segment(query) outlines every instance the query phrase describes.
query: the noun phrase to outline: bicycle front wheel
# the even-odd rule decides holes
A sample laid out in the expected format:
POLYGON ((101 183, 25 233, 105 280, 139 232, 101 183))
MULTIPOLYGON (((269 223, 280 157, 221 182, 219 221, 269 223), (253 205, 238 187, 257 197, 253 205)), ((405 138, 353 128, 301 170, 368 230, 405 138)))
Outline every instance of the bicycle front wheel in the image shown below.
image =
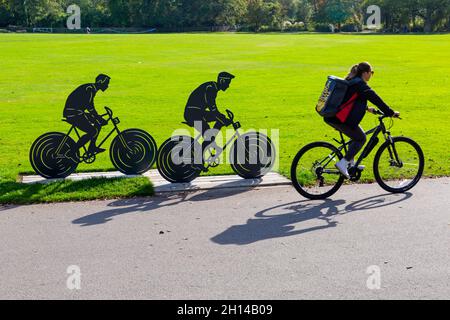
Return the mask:
POLYGON ((344 181, 344 177, 340 173, 335 167, 336 162, 343 158, 342 153, 332 144, 325 142, 317 142, 306 146, 300 150, 294 159, 291 169, 291 179, 295 188, 300 194, 309 199, 314 200, 326 199, 336 193, 342 185, 344 181))
POLYGON ((245 179, 252 179, 259 178, 270 172, 274 165, 276 157, 276 149, 270 138, 265 135, 258 132, 250 132, 240 137, 233 143, 230 154, 230 161, 232 169, 236 174, 245 179))
POLYGON ((127 175, 138 175, 147 172, 154 164, 156 160, 157 148, 155 141, 147 132, 139 129, 130 129, 124 131, 113 140, 110 149, 110 159, 117 170, 127 175))
POLYGON ((385 190, 392 193, 403 193, 413 188, 420 180, 423 174, 424 168, 424 155, 422 150, 418 144, 410 138, 402 137, 393 137, 392 142, 388 141, 383 144, 378 151, 375 157, 374 164, 374 173, 376 180, 381 187, 385 190))

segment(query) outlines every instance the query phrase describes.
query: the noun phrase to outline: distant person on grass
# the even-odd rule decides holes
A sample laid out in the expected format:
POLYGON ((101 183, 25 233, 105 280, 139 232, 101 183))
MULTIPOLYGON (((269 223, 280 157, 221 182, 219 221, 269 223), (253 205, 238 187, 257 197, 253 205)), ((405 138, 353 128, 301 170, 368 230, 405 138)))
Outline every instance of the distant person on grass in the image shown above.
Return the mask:
POLYGON ((76 162, 79 162, 78 154, 77 151, 90 141, 90 145, 88 149, 88 154, 96 154, 104 152, 105 150, 96 146, 96 141, 99 135, 102 126, 106 125, 107 121, 100 116, 97 112, 94 105, 94 98, 99 90, 104 91, 108 89, 111 77, 103 74, 100 74, 96 79, 95 83, 83 84, 70 94, 66 102, 63 114, 68 123, 71 124, 85 133, 78 141, 75 149, 68 152, 67 156, 76 162))
MULTIPOLYGON (((400 113, 394 111, 377 95, 375 91, 370 88, 367 83, 374 76, 374 71, 370 64, 366 62, 361 63, 353 66, 346 80, 356 80, 349 88, 340 111, 336 115, 335 117, 325 118, 325 122, 352 139, 352 141, 344 158, 335 165, 346 178, 351 179, 347 169, 355 165, 355 157, 363 147, 367 140, 365 132, 360 125, 366 113, 366 111, 375 114, 376 109, 372 108, 368 108, 367 102, 369 101, 380 109, 387 117, 399 117, 400 113)), ((358 169, 363 170, 365 166, 360 166, 358 169)))

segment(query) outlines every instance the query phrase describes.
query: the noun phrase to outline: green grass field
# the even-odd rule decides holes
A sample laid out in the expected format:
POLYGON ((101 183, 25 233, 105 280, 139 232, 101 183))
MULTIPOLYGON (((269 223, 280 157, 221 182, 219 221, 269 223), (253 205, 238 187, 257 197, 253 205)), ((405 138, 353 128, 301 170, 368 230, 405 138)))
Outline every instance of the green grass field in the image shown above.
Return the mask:
MULTIPOLYGON (((144 129, 153 135, 159 145, 178 128, 182 128, 184 106, 191 91, 202 82, 214 80, 218 72, 225 70, 237 75, 227 93, 219 92, 218 103, 221 110, 232 109, 245 129, 280 129, 280 173, 288 175, 292 159, 301 146, 316 140, 330 140, 337 135, 315 112, 314 107, 329 74, 344 76, 352 64, 362 61, 370 61, 377 72, 370 84, 393 108, 402 112, 403 121, 396 121, 392 131, 394 135, 404 135, 415 139, 423 147, 426 157, 426 176, 450 175, 450 131, 448 123, 450 116, 449 102, 450 88, 450 35, 331 35, 309 34, 166 34, 144 35, 44 35, 0 34, 0 192, 0 202, 5 202, 5 184, 15 180, 19 173, 32 171, 27 155, 32 142, 40 135, 48 131, 65 131, 69 128, 61 121, 63 107, 68 94, 78 85, 92 81, 98 73, 108 73, 112 78, 110 89, 96 97, 97 110, 109 105, 121 120, 121 129, 137 127, 144 129)), ((79 171, 113 169, 108 156, 104 154, 91 166, 81 165, 79 171)), ((123 191, 138 190, 144 186, 132 180, 122 184, 123 191)), ((368 115, 362 125, 367 129, 377 124, 376 117, 368 115)), ((210 174, 231 173, 230 166, 221 166, 213 170, 210 174)), ((371 167, 364 174, 365 181, 373 179, 371 167)))

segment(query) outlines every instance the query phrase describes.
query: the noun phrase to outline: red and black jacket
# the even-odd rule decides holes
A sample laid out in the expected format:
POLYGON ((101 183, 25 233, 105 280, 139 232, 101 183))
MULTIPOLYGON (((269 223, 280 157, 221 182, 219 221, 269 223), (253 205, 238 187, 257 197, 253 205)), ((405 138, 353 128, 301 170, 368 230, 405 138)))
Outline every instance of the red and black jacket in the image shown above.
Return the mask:
POLYGON ((363 119, 366 113, 368 100, 369 101, 380 109, 386 116, 393 116, 394 112, 376 93, 376 92, 369 87, 366 82, 360 79, 360 81, 356 81, 350 86, 344 99, 344 102, 335 118, 327 119, 327 121, 331 120, 332 122, 343 123, 353 127, 358 126, 363 119))

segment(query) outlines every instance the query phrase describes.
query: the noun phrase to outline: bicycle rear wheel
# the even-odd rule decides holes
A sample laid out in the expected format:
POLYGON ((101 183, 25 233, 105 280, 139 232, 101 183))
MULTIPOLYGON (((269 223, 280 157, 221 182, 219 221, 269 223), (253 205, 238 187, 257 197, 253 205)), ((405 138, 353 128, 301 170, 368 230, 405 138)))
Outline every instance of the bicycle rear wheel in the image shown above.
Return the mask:
POLYGON ((47 133, 39 137, 32 145, 29 156, 31 165, 37 174, 47 179, 60 178, 65 178, 72 174, 76 170, 78 163, 65 156, 68 151, 76 149, 76 144, 74 140, 63 133, 51 132, 52 133, 47 133))
POLYGON ((387 141, 381 146, 376 155, 374 161, 374 173, 376 180, 381 187, 385 190, 392 193, 403 193, 413 188, 420 180, 423 174, 424 166, 424 155, 422 150, 418 144, 410 138, 402 137, 394 137, 391 142, 387 141))
POLYGON ((342 153, 332 144, 325 142, 316 142, 306 146, 300 150, 294 159, 291 169, 291 179, 296 190, 303 196, 309 199, 314 200, 326 199, 336 193, 342 185, 344 181, 344 177, 340 173, 334 166, 339 160, 343 158, 342 153))
POLYGON ((165 141, 161 146, 158 152, 157 165, 158 170, 162 177, 168 181, 174 183, 188 183, 196 179, 201 173, 201 169, 198 169, 203 165, 202 153, 200 144, 191 137, 185 136, 176 136, 165 141))

